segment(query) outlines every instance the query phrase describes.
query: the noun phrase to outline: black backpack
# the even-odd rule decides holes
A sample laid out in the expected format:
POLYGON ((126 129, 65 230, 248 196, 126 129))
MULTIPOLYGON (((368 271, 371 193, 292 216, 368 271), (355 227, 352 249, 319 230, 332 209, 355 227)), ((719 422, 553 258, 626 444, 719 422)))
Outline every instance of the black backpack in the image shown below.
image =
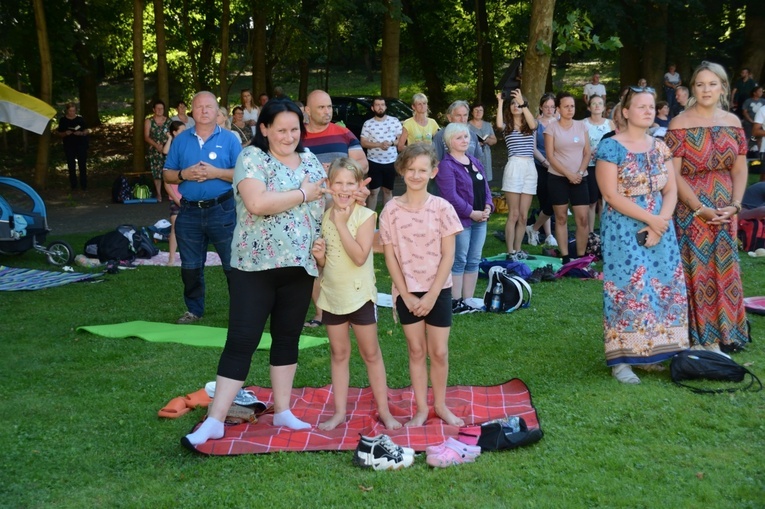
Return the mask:
POLYGON ((740 390, 748 390, 756 381, 759 385, 755 392, 762 390, 763 386, 758 377, 747 368, 740 365, 726 356, 715 352, 700 350, 685 350, 675 355, 672 359, 670 365, 670 373, 672 381, 678 385, 687 388, 696 393, 715 393, 734 392, 740 390), (748 385, 744 387, 734 387, 715 389, 703 389, 687 385, 683 381, 700 379, 735 382, 742 382, 747 374, 751 377, 748 385))
POLYGON ((132 261, 135 257, 135 252, 131 243, 125 235, 118 231, 111 231, 99 237, 97 252, 100 262, 106 262, 112 260, 122 261, 123 260, 132 261))
POLYGON ((499 422, 492 422, 481 425, 481 432, 476 445, 481 447, 482 452, 491 451, 497 451, 517 448, 538 442, 543 436, 542 428, 529 428, 522 417, 517 417, 517 425, 513 426, 506 426, 506 419, 499 422))
POLYGON ((138 258, 149 259, 159 253, 159 249, 154 244, 145 228, 144 228, 139 231, 135 226, 126 224, 117 227, 116 231, 120 233, 124 236, 131 242, 132 250, 134 253, 134 258, 138 258))

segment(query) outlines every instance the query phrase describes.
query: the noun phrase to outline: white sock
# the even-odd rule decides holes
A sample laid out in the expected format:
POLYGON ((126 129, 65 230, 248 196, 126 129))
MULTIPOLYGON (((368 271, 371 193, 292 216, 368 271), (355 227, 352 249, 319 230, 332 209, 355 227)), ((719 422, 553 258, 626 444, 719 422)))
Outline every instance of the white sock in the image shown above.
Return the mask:
POLYGON ((297 430, 308 429, 312 427, 311 425, 305 422, 300 420, 292 414, 291 410, 288 409, 274 415, 273 420, 273 424, 276 426, 285 426, 292 429, 297 430))
POLYGON ((224 423, 209 416, 196 431, 184 437, 194 446, 203 444, 210 439, 218 439, 223 437, 224 433, 224 423))

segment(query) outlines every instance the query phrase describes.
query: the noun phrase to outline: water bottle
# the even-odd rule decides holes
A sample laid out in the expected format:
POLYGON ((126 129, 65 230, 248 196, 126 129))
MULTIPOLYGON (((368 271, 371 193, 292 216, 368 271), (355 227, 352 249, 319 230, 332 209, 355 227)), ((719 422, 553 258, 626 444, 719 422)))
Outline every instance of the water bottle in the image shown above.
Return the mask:
POLYGON ((501 308, 502 286, 498 281, 492 289, 492 297, 491 302, 490 311, 495 312, 501 312, 501 308))

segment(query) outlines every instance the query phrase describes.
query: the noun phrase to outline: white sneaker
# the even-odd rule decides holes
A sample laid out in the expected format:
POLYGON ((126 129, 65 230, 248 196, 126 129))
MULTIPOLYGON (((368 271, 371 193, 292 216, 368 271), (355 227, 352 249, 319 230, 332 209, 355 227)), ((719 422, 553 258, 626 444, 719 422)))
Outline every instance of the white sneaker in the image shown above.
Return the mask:
POLYGON ((532 246, 537 246, 539 243, 539 232, 534 230, 532 225, 526 225, 526 229, 528 244, 532 246))
POLYGON ((558 247, 558 244, 554 236, 551 234, 545 239, 545 243, 551 247, 558 247))

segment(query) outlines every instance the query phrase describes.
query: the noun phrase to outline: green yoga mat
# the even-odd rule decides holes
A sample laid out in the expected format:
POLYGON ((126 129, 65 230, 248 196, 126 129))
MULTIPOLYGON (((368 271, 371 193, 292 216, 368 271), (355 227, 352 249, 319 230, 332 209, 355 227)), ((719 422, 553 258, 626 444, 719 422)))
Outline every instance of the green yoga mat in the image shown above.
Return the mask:
MULTIPOLYGON (((562 266, 562 262, 560 258, 549 257, 540 255, 530 255, 530 259, 520 260, 532 270, 547 265, 552 265, 554 271, 558 271, 562 266)), ((485 258, 490 261, 505 261, 505 253, 490 257, 485 258)))
MULTIPOLYGON (((223 347, 226 341, 227 329, 195 325, 182 325, 142 321, 133 321, 119 324, 84 326, 76 328, 94 334, 110 338, 121 338, 136 337, 151 342, 164 343, 169 342, 201 347, 223 347)), ((299 349, 310 348, 328 343, 328 338, 300 335, 299 349)), ((269 350, 271 345, 271 335, 264 331, 257 350, 269 350)))

